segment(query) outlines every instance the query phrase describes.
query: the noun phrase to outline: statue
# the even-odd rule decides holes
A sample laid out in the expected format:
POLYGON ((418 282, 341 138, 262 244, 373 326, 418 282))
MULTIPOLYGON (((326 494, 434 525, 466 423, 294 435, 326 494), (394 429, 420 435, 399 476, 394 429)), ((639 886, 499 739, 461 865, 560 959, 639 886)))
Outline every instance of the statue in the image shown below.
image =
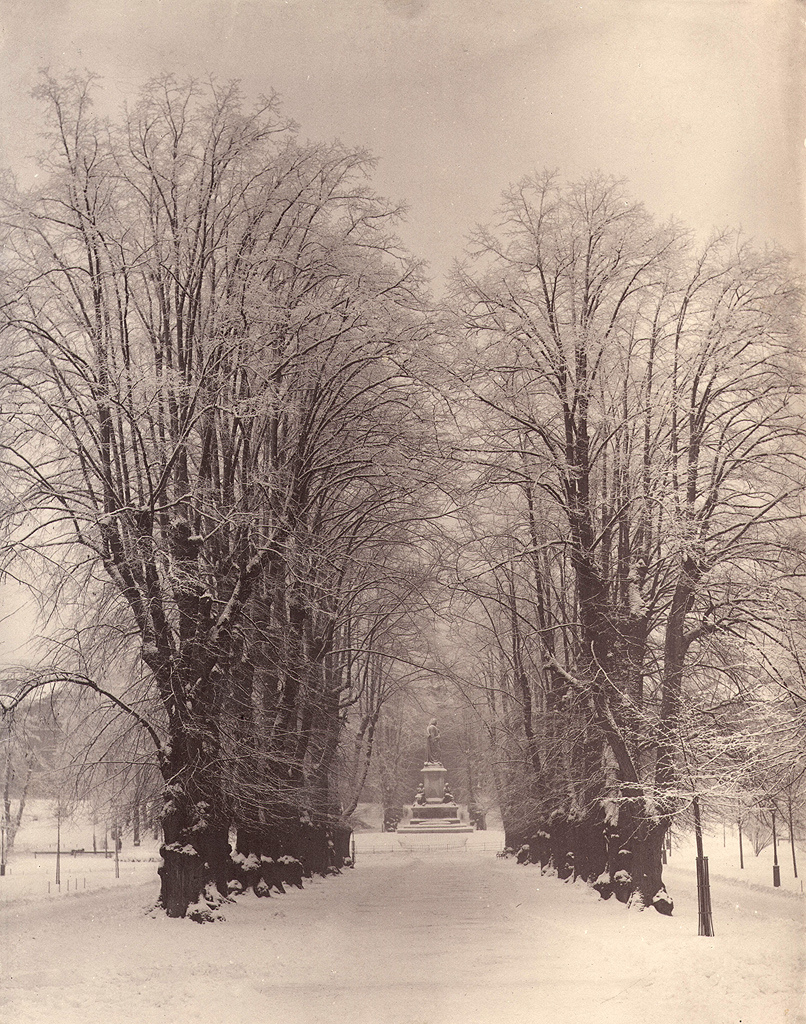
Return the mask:
POLYGON ((440 735, 435 717, 430 722, 427 728, 426 737, 426 764, 442 764, 440 749, 440 735))
MULTIPOLYGON (((440 734, 436 718, 431 718, 425 731, 426 749, 426 758, 420 773, 421 780, 411 806, 410 821, 399 825, 397 829, 402 845, 406 848, 406 836, 413 834, 425 835, 430 833, 447 834, 453 833, 464 834, 473 831, 473 826, 461 820, 460 810, 450 789, 446 784, 447 771, 443 764, 440 746, 440 734)), ((462 837, 461 846, 466 841, 462 837)))

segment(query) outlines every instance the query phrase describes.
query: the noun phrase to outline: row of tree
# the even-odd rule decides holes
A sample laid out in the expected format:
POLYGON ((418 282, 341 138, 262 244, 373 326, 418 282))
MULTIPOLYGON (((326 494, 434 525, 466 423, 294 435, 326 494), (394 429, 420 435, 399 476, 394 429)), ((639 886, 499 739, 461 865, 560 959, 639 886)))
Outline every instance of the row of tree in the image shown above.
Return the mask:
POLYGON ((78 609, 46 670, 24 679, 15 701, 41 687, 71 683, 103 698, 135 728, 120 743, 150 743, 165 784, 161 904, 171 916, 213 913, 230 881, 230 831, 237 828, 237 854, 258 863, 301 857, 309 871, 337 867, 347 850, 329 782, 346 711, 360 705, 370 729, 389 679, 390 638, 421 598, 427 546, 420 525, 434 499, 426 466, 434 448, 433 411, 416 371, 429 337, 418 267, 397 248, 390 231, 397 215, 368 186, 369 158, 339 145, 306 145, 270 99, 247 114, 236 87, 199 87, 165 78, 150 84, 120 123, 93 114, 90 80, 44 81, 41 94, 49 120, 49 146, 41 162, 42 184, 25 193, 8 185, 3 196, 3 354, 5 513, 9 549, 31 579, 58 578, 59 605, 78 609))
POLYGON ((368 156, 341 146, 304 144, 271 99, 246 112, 237 89, 155 80, 118 122, 93 113, 91 79, 44 80, 40 91, 50 127, 37 185, 26 192, 7 181, 2 195, 2 453, 7 566, 62 612, 42 669, 20 676, 7 708, 46 688, 71 684, 98 708, 98 735, 117 761, 156 765, 165 785, 161 903, 171 916, 214 914, 235 868, 298 859, 311 871, 338 867, 379 734, 391 751, 402 692, 439 650, 485 730, 509 841, 634 903, 672 909, 660 876, 664 835, 694 792, 757 786, 782 764, 797 765, 802 736, 800 499, 803 467, 798 366, 798 295, 784 257, 724 233, 700 248, 675 226, 659 226, 613 182, 599 177, 571 187, 548 175, 526 180, 506 194, 497 227, 477 232, 441 308, 427 299, 420 269, 392 235, 399 212, 371 192, 368 156), (462 641, 438 624, 438 602, 462 641))
POLYGON ((799 294, 782 253, 754 248, 732 232, 700 244, 673 225, 660 226, 614 182, 600 179, 570 186, 546 174, 525 180, 506 194, 496 227, 476 233, 454 292, 460 384, 474 396, 465 431, 476 443, 462 452, 464 474, 475 497, 457 519, 457 601, 486 656, 459 669, 476 687, 472 696, 487 725, 510 846, 528 845, 532 858, 593 882, 602 894, 670 913, 673 903, 662 882, 663 842, 669 828, 686 814, 695 794, 714 801, 773 794, 803 772, 802 573, 803 418, 799 294))

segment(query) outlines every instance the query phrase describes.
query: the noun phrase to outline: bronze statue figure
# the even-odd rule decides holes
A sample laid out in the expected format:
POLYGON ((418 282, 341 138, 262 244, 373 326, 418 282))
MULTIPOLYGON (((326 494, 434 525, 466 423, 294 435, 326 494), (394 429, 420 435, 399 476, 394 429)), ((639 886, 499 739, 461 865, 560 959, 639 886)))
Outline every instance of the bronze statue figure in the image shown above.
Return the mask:
POLYGON ((426 763, 435 764, 442 764, 440 749, 440 735, 435 717, 430 722, 427 728, 426 737, 426 763))

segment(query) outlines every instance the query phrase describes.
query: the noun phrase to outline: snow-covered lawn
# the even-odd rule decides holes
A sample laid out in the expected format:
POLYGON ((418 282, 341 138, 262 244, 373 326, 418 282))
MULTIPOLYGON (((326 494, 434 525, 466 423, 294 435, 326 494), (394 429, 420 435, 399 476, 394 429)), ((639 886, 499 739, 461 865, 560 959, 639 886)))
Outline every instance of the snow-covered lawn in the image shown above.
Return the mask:
POLYGON ((100 889, 155 880, 159 861, 159 842, 150 834, 144 833, 139 846, 134 846, 131 834, 125 834, 116 869, 112 840, 102 823, 94 827, 90 815, 78 811, 62 822, 60 830, 59 886, 56 879, 57 857, 57 829, 51 801, 33 800, 29 804, 16 840, 14 852, 8 859, 5 876, 0 878, 0 908, 12 903, 47 900, 52 902, 77 893, 86 894, 100 889), (93 854, 93 845, 98 852, 93 854))
MULTIPOLYGON (((9 876, 0 879, 0 1020, 24 1024, 166 1024, 314 1024, 344 1020, 345 1024, 577 1024, 639 1024, 783 1024, 803 1019, 805 900, 796 883, 775 891, 759 877, 736 881, 720 862, 721 837, 709 837, 716 938, 699 938, 693 862, 687 850, 676 847, 666 874, 677 905, 674 917, 629 913, 614 902, 602 903, 586 886, 565 884, 478 848, 497 841, 494 833, 477 833, 463 851, 369 853, 383 843, 370 833, 357 836, 358 866, 336 878, 308 881, 305 889, 264 900, 245 898, 228 908, 226 923, 202 926, 143 913, 157 896, 156 862, 122 860, 118 880, 111 859, 75 857, 94 864, 85 889, 43 893, 41 867, 27 873, 33 856, 16 855, 9 876)), ((783 857, 782 876, 792 882, 783 857)))

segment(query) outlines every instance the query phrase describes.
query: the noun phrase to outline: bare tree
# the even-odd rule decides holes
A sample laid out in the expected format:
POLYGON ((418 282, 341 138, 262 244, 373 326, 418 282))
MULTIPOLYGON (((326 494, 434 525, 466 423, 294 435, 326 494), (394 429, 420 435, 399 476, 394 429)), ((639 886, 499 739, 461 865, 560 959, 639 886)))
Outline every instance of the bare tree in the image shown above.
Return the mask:
MULTIPOLYGON (((316 633, 324 605, 310 600, 319 578, 311 563, 328 559, 327 534, 341 510, 358 508, 384 475, 383 458, 398 464, 409 426, 422 435, 409 364, 425 333, 416 266, 398 251, 389 229, 397 215, 367 187, 368 158, 338 145, 302 145, 271 99, 245 113, 237 88, 154 81, 119 123, 105 123, 91 112, 91 81, 45 79, 40 93, 49 118, 51 146, 42 166, 46 183, 27 195, 8 190, 3 211, 9 272, 2 305, 7 353, 3 373, 15 433, 2 449, 18 511, 12 532, 13 551, 83 575, 86 587, 109 592, 125 636, 135 638, 142 664, 139 723, 157 744, 158 765, 166 784, 161 902, 170 916, 208 913, 226 892, 232 800, 231 739, 245 740, 244 717, 271 715, 272 759, 267 788, 294 763, 291 719, 308 690, 312 661, 322 667, 328 639, 316 633)), ((319 689, 309 709, 329 695, 319 689)))
POLYGON ((672 908, 661 879, 661 846, 681 793, 690 785, 682 729, 690 690, 714 700, 744 685, 733 658, 785 642, 777 612, 792 576, 788 527, 799 514, 803 456, 800 420, 794 407, 797 292, 782 253, 756 250, 732 232, 715 236, 700 251, 675 227, 658 227, 617 181, 597 178, 569 186, 548 174, 526 179, 506 193, 496 229, 477 232, 455 288, 465 339, 474 349, 461 371, 478 403, 468 433, 487 488, 515 522, 509 537, 493 551, 491 598, 528 749, 531 774, 544 803, 531 828, 561 837, 579 873, 592 880, 603 895, 666 911, 672 908), (561 797, 539 751, 534 708, 572 716, 566 794, 561 797))

